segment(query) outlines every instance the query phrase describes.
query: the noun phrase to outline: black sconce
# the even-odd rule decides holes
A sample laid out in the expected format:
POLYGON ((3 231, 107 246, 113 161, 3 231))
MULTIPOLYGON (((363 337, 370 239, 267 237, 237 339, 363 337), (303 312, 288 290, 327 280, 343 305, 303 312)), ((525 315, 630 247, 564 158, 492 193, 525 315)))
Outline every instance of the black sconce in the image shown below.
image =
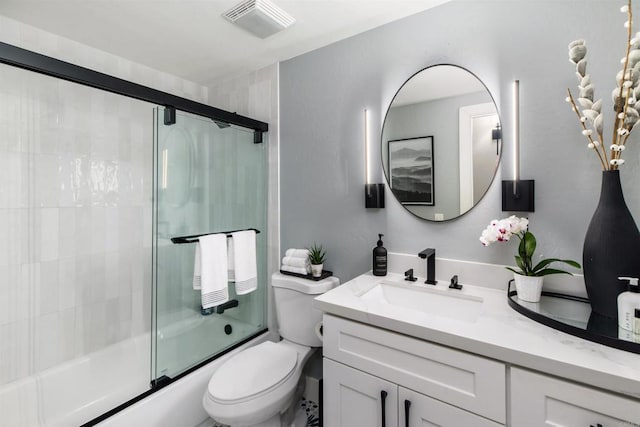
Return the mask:
POLYGON ((369 132, 368 110, 366 108, 364 111, 365 161, 365 208, 385 208, 385 200, 384 196, 385 188, 384 184, 380 183, 370 183, 371 180, 370 175, 370 158, 369 147, 370 143, 369 132))
POLYGON ((502 131, 500 123, 499 122, 496 124, 496 128, 492 129, 492 140, 496 142, 496 155, 499 155, 500 141, 501 143, 502 135, 502 131))
MULTIPOLYGON (((519 148, 520 143, 519 138, 519 80, 515 80, 513 88, 513 140, 514 144, 513 149, 514 151, 513 156, 514 180, 502 180, 502 211, 523 212, 534 212, 534 180, 521 180, 519 176, 519 148)), ((493 132, 497 131, 494 128, 493 132)))

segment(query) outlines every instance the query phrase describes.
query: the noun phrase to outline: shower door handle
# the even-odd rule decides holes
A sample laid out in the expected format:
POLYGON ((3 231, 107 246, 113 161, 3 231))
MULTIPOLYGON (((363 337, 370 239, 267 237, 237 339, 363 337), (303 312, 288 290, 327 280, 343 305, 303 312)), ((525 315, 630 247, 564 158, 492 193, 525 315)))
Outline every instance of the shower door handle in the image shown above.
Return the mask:
POLYGON ((381 426, 384 427, 386 426, 386 411, 385 406, 386 398, 388 393, 384 390, 383 389, 380 393, 381 401, 381 407, 382 419, 381 426))

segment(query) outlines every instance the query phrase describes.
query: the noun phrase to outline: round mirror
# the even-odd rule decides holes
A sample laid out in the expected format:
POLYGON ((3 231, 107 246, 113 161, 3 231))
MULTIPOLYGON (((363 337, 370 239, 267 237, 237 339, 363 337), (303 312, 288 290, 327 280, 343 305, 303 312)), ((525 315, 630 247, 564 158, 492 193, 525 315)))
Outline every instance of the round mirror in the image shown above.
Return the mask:
POLYGON ((389 186, 397 200, 414 215, 427 220, 442 221, 454 219, 469 211, 479 202, 489 188, 497 170, 501 152, 502 134, 499 116, 493 99, 486 87, 476 76, 463 68, 451 65, 436 65, 425 69, 415 74, 402 85, 391 102, 383 124, 381 148, 383 167, 389 186))

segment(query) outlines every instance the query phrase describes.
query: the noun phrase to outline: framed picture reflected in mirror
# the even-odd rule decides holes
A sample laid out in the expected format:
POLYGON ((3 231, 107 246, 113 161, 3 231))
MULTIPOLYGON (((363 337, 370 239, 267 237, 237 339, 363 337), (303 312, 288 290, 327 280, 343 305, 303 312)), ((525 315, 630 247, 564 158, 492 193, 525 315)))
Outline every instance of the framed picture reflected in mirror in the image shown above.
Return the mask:
POLYGON ((391 189, 398 200, 404 205, 426 205, 431 206, 435 205, 434 191, 433 136, 425 136, 412 138, 392 140, 388 140, 388 150, 390 185, 391 189))

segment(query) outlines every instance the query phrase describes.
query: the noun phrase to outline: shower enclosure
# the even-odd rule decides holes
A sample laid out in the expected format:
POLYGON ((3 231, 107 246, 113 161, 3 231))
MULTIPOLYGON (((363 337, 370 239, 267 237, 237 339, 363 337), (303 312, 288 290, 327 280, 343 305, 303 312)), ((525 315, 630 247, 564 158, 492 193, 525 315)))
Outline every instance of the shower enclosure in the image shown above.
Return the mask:
MULTIPOLYGON (((7 58, 7 45, 0 43, 0 150, 0 324, 0 426, 76 426, 95 421, 119 407, 152 392, 266 330, 266 291, 267 185, 266 140, 252 128, 177 110, 162 101, 149 102, 137 92, 136 98, 49 76, 46 69, 17 65, 7 58), (230 295, 235 302, 210 314, 201 312, 199 292, 192 287, 195 244, 173 244, 172 237, 222 232, 249 228, 257 229, 258 289, 248 295, 230 295)), ((190 106, 196 103, 168 95, 170 100, 190 106)), ((197 104, 192 109, 209 111, 210 107, 197 104)), ((44 64, 60 65, 49 57, 44 64)))

